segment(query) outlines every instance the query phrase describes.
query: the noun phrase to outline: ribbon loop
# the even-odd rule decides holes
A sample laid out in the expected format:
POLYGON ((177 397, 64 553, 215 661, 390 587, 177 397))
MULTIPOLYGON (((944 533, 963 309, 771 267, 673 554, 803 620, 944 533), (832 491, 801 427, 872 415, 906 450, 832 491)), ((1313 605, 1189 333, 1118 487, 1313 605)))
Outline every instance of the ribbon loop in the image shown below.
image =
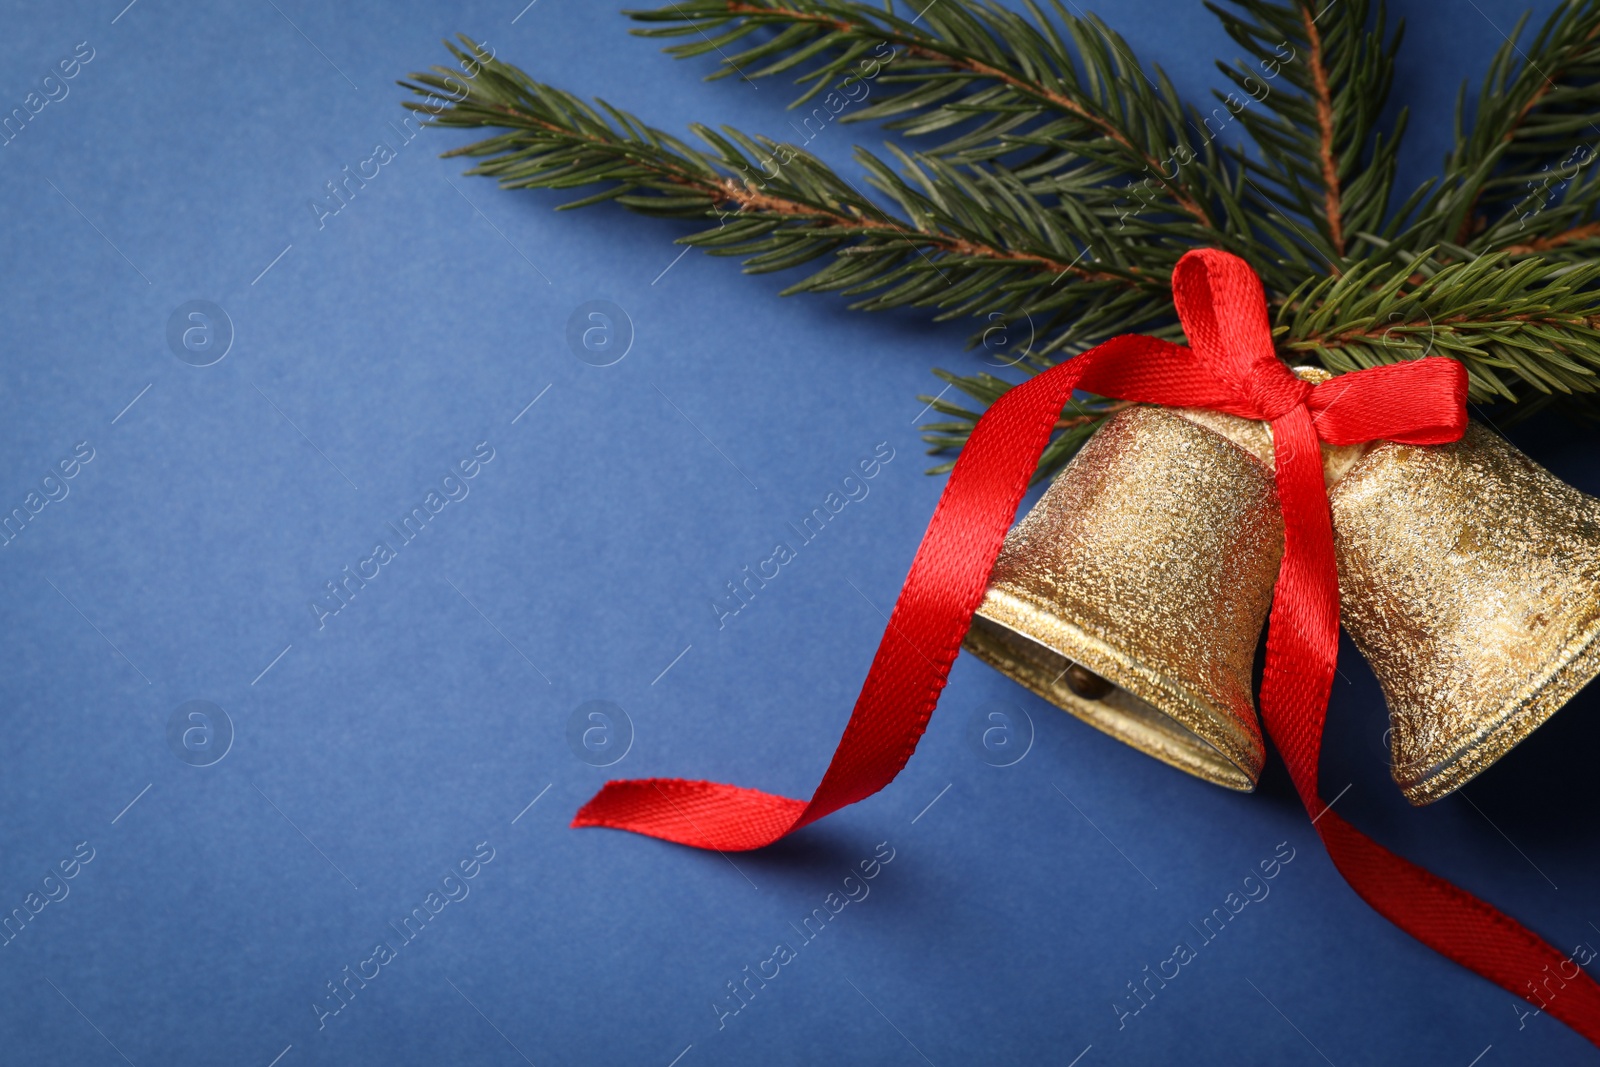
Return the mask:
MULTIPOLYGON (((1173 278, 1174 304, 1192 350, 1230 390, 1234 403, 1250 402, 1254 379, 1270 369, 1286 371, 1275 355, 1264 290, 1257 274, 1241 258, 1213 248, 1187 252, 1175 267, 1173 278)), ((1264 414, 1256 413, 1247 417, 1264 418, 1264 414)))
POLYGON ((1379 366, 1337 376, 1312 388, 1306 400, 1321 439, 1337 446, 1384 438, 1408 444, 1440 444, 1458 439, 1465 430, 1468 375, 1460 361, 1443 357, 1427 357, 1419 360, 1379 366))

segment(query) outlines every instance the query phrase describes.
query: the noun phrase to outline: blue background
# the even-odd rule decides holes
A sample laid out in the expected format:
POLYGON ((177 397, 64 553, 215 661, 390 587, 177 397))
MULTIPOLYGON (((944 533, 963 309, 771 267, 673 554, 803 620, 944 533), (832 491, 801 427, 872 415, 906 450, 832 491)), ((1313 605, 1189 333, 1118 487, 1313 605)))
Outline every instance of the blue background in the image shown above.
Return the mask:
MULTIPOLYGON (((572 812, 609 776, 689 775, 808 796, 828 760, 942 481, 926 477, 916 425, 933 366, 977 370, 964 333, 911 315, 865 317, 828 298, 779 299, 777 281, 672 245, 688 228, 607 208, 557 215, 554 195, 504 193, 436 154, 469 138, 433 130, 416 138, 321 229, 309 202, 394 135, 404 74, 445 59, 439 38, 465 31, 547 82, 608 99, 673 132, 698 119, 786 137, 784 83, 700 82, 710 63, 674 63, 605 4, 343 4, 100 0, 6 5, 0 42, 0 110, 15 107, 82 40, 94 58, 0 155, 6 235, 0 505, 9 512, 82 440, 95 457, 0 555, 6 639, 0 647, 0 910, 14 909, 83 840, 95 857, 0 955, 0 1055, 7 1063, 472 1064, 971 1063, 1591 1063, 1595 1051, 1548 1016, 1520 1020, 1519 1002, 1391 929, 1348 890, 1325 858, 1276 761, 1255 796, 1230 794, 1173 771, 1061 714, 964 656, 919 752, 891 788, 762 853, 725 857, 609 831, 567 829, 572 812), (709 604, 882 441, 896 451, 869 489, 722 630, 709 604), (1296 852, 1270 889, 1120 1031, 1111 1004, 1284 841, 1296 852), (482 441, 495 459, 320 631, 309 604, 482 441), (314 1004, 482 841, 494 851, 469 888, 320 1030, 314 1004), (721 1029, 713 1004, 883 842, 895 859, 721 1029), (564 341, 569 314, 590 299, 624 307, 636 335, 626 359, 604 369, 579 361, 564 341), (167 347, 168 315, 195 298, 223 306, 237 333, 225 360, 198 369, 167 347), (224 760, 186 766, 166 741, 173 709, 197 698, 226 708, 236 734, 224 760), (610 770, 581 763, 566 740, 575 707, 611 700, 632 720, 633 746, 610 770), (1032 719, 1032 750, 1007 769, 980 761, 969 733, 995 707, 1032 719)), ((1412 811, 1386 776, 1383 705, 1367 669, 1347 646, 1331 714, 1323 789, 1359 827, 1518 915, 1561 948, 1600 943, 1600 859, 1595 848, 1596 695, 1586 694, 1460 797, 1412 811)), ((1457 83, 1478 77, 1520 8, 1507 0, 1415 1, 1394 95, 1414 108, 1407 174, 1420 181, 1444 152, 1457 83)), ((1198 2, 1127 0, 1100 11, 1192 98, 1224 83, 1210 61, 1239 54, 1198 2)), ((1542 462, 1593 493, 1592 437, 1552 421, 1517 439, 1542 462)), ((881 130, 833 124, 809 147, 846 168, 852 142, 879 143, 881 130)))

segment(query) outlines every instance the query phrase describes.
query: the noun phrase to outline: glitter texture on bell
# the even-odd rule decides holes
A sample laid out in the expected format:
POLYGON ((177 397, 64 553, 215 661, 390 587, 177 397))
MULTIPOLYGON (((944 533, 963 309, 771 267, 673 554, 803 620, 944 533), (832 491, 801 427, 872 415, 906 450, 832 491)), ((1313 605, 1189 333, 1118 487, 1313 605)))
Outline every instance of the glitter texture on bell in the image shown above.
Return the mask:
POLYGON ((1428 804, 1459 788, 1529 735, 1600 672, 1600 501, 1558 480, 1495 433, 1473 422, 1457 443, 1426 447, 1381 443, 1371 447, 1330 491, 1344 625, 1373 668, 1390 707, 1394 778, 1412 804, 1428 804))
POLYGON ((1272 471, 1239 445, 1175 410, 1136 406, 1108 419, 1022 521, 1009 532, 964 646, 1012 679, 1106 733, 1207 781, 1244 791, 1255 788, 1265 751, 1252 695, 1252 668, 1283 550, 1283 525, 1272 471))

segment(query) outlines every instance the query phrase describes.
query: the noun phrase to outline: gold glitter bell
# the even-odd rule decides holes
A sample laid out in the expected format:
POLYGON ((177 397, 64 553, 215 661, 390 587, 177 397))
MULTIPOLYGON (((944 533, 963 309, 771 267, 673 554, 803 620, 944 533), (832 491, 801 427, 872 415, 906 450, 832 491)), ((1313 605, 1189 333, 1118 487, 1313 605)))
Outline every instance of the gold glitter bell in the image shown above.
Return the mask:
POLYGON ((1413 805, 1430 803, 1461 787, 1541 725, 1600 671, 1600 502, 1561 482, 1491 431, 1473 422, 1458 443, 1426 447, 1381 443, 1368 450, 1331 491, 1344 625, 1373 668, 1387 699, 1391 715, 1393 776, 1413 805))
POLYGON ((1006 540, 964 646, 1004 674, 1097 728, 1157 758, 1211 782, 1246 792, 1254 788, 1265 758, 1252 694, 1252 667, 1283 549, 1282 519, 1272 472, 1240 446, 1199 422, 1245 426, 1244 420, 1136 406, 1107 420, 1006 540))

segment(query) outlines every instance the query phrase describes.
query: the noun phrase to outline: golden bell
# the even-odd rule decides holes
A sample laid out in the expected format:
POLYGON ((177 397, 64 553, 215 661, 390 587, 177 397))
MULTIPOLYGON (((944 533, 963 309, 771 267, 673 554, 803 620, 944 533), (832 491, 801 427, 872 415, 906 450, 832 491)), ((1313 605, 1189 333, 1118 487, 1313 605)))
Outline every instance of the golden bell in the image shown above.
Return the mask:
MULTIPOLYGON (((1004 674, 1097 728, 1157 758, 1211 782, 1246 792, 1255 788, 1265 751, 1252 697, 1252 666, 1283 550, 1283 526, 1272 471, 1226 437, 1171 409, 1135 406, 1108 419, 1007 538, 964 646, 1004 674)), ((1225 416, 1208 417, 1242 433, 1252 424, 1225 416)))
POLYGON ((1391 712, 1393 776, 1411 804, 1429 804, 1462 786, 1540 726, 1600 671, 1600 501, 1561 482, 1490 430, 1473 423, 1457 443, 1426 447, 1379 443, 1354 464, 1330 493, 1344 624, 1380 682, 1391 712))

